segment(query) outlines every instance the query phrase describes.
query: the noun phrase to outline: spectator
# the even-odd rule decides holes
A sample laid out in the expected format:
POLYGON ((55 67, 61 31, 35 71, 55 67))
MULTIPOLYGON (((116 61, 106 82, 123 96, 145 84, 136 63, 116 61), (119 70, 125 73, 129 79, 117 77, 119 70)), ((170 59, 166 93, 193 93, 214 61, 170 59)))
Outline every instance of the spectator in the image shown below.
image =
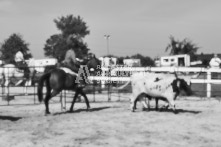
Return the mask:
POLYGON ((211 68, 219 68, 220 67, 221 59, 216 55, 218 54, 214 54, 214 57, 210 60, 209 64, 211 68))

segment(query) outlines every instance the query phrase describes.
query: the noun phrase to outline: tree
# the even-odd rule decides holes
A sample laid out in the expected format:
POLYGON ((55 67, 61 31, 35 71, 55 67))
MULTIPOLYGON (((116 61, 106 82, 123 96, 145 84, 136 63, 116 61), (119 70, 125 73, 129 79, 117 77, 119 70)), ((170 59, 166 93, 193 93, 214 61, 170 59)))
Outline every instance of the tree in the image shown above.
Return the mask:
POLYGON ((177 40, 175 40, 173 36, 168 37, 170 38, 170 42, 167 46, 165 50, 166 52, 169 51, 171 52, 168 54, 173 55, 186 54, 190 55, 191 60, 193 60, 197 57, 195 55, 199 48, 199 47, 190 40, 186 38, 185 39, 181 41, 177 40))
POLYGON ((124 64, 123 59, 124 61, 125 57, 118 57, 117 62, 118 65, 123 65, 124 64))
POLYGON ((59 60, 57 61, 62 61, 64 58, 66 52, 69 48, 73 48, 75 50, 77 58, 81 58, 88 54, 89 48, 88 48, 86 43, 83 42, 83 38, 90 33, 86 24, 80 16, 76 17, 75 17, 72 15, 68 15, 65 17, 61 16, 63 17, 54 20, 56 27, 62 32, 59 34, 55 34, 51 36, 50 37, 50 38, 46 40, 46 43, 44 48, 45 54, 45 56, 57 58, 59 60))
POLYGON ((23 51, 24 55, 24 59, 28 59, 33 56, 32 55, 30 52, 30 49, 27 47, 30 45, 23 40, 21 35, 17 34, 12 34, 10 37, 3 42, 1 47, 2 55, 2 60, 3 60, 7 63, 14 63, 14 57, 15 53, 21 49, 23 51))
POLYGON ((137 54, 130 57, 133 58, 140 59, 141 65, 142 66, 154 66, 154 62, 151 58, 147 56, 142 56, 141 54, 137 54))

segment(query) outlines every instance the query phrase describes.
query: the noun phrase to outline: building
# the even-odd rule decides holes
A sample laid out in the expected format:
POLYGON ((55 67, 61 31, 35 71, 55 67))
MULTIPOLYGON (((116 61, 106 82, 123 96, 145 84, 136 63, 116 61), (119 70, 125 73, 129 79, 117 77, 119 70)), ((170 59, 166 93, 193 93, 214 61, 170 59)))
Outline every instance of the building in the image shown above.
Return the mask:
POLYGON ((39 72, 44 72, 44 68, 45 66, 49 66, 57 64, 57 62, 58 62, 56 58, 49 58, 47 59, 35 59, 34 61, 34 65, 36 68, 35 69, 39 72))
POLYGON ((101 66, 105 67, 112 66, 116 66, 117 62, 117 58, 115 57, 99 57, 99 59, 101 62, 101 66))
POLYGON ((184 67, 190 66, 190 56, 186 54, 183 54, 181 55, 165 56, 160 57, 158 60, 155 60, 155 65, 158 66, 165 66, 163 67, 168 66, 186 66, 184 67))
POLYGON ((141 66, 141 62, 140 59, 124 59, 123 62, 125 66, 136 67, 140 67, 141 66))

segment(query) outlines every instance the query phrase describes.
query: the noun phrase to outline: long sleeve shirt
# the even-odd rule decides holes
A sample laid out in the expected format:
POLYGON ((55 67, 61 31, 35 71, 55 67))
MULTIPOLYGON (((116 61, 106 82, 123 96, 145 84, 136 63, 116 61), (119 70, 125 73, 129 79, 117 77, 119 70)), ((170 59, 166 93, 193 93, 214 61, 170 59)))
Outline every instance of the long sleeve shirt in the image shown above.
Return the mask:
POLYGON ((221 63, 221 59, 217 57, 216 58, 212 58, 209 64, 210 64, 211 67, 219 67, 220 63, 221 63))

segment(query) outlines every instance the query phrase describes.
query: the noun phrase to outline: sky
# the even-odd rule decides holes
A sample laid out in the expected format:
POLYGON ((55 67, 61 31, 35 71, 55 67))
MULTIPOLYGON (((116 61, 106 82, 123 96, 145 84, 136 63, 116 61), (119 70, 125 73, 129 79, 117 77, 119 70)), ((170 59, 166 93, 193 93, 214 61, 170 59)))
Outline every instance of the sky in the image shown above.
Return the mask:
POLYGON ((181 41, 185 38, 188 38, 200 48, 198 53, 221 53, 221 16, 221 0, 0 0, 0 43, 3 43, 11 34, 16 33, 20 34, 27 43, 29 43, 29 47, 34 58, 39 59, 45 58, 43 49, 47 39, 52 35, 59 33, 59 31, 55 25, 54 20, 66 15, 80 16, 86 23, 91 33, 83 39, 88 45, 90 52, 94 53, 99 57, 107 54, 107 41, 104 37, 104 35, 111 35, 108 41, 109 51, 110 54, 118 56, 130 56, 138 53, 153 58, 160 56, 168 55, 168 52, 165 52, 165 48, 170 42, 169 38, 172 34, 176 39, 181 41))

